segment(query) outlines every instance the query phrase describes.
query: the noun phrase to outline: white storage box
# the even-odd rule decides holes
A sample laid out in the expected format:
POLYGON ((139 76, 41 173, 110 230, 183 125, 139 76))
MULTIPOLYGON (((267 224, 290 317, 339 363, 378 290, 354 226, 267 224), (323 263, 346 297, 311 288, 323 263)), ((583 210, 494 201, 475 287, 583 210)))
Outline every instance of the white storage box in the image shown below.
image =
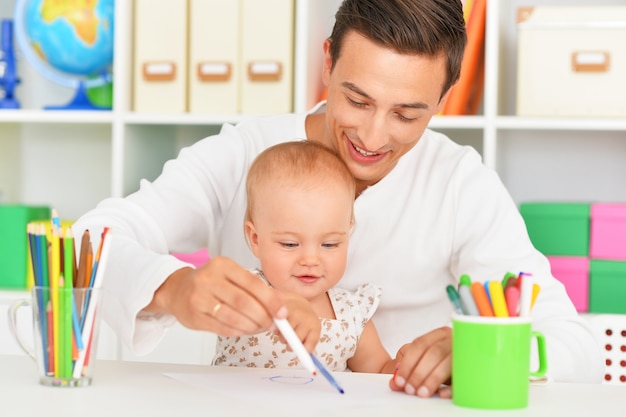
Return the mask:
POLYGON ((626 115, 626 6, 538 6, 518 9, 518 63, 517 86, 517 114, 521 116, 580 117, 622 117, 626 115))

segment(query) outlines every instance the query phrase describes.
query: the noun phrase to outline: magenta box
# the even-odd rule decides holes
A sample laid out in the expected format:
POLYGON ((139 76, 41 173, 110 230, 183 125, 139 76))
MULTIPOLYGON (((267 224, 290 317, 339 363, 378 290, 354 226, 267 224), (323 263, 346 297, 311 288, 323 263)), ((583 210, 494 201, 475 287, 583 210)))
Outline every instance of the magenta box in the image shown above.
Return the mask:
POLYGON ((626 260, 626 203, 593 203, 591 207, 590 246, 590 254, 591 258, 608 260, 626 260))
POLYGON ((589 304, 589 272, 590 262, 589 258, 585 257, 551 256, 547 256, 551 266, 553 276, 563 283, 567 293, 578 312, 587 312, 589 304))

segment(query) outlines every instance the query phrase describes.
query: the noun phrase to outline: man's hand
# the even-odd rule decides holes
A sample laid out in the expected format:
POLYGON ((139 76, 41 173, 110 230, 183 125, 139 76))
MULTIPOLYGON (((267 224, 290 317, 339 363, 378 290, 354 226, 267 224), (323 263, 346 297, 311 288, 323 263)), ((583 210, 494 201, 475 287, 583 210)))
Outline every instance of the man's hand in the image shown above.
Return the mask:
POLYGON ((425 334, 412 342, 401 347, 397 354, 397 370, 388 384, 393 391, 403 391, 410 395, 416 395, 424 398, 429 397, 438 392, 442 398, 451 398, 451 390, 449 386, 442 388, 442 384, 449 383, 451 374, 452 330, 448 327, 442 327, 425 334))
POLYGON ((143 310, 149 312, 166 313, 174 315, 181 324, 191 329, 209 331, 225 336, 235 336, 258 333, 273 327, 273 318, 287 318, 287 309, 285 300, 282 294, 268 286, 252 273, 228 258, 216 257, 198 269, 184 268, 173 273, 155 293, 152 302, 143 310))

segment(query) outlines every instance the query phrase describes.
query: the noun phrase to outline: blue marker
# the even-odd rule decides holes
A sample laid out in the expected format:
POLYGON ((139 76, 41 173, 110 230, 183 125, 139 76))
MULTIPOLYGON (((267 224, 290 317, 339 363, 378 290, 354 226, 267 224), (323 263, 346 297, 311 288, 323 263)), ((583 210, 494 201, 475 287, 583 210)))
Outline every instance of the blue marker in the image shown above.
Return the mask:
POLYGON ((318 359, 314 354, 310 355, 314 363, 317 368, 323 376, 327 379, 330 384, 336 388, 339 392, 339 393, 344 394, 345 392, 333 377, 331 374, 318 359))

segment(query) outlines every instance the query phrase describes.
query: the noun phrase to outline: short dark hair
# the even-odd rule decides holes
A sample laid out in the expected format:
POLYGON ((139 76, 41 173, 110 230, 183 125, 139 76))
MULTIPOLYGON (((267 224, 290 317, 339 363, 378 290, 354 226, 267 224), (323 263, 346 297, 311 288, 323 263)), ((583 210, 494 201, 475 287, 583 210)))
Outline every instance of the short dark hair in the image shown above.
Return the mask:
POLYGON ((459 78, 465 46, 467 41, 466 31, 461 0, 344 0, 335 15, 335 23, 330 38, 330 52, 333 67, 340 56, 342 42, 346 34, 353 31, 384 47, 388 47, 402 54, 416 54, 434 57, 444 53, 447 60, 447 76, 443 86, 441 98, 459 78))

